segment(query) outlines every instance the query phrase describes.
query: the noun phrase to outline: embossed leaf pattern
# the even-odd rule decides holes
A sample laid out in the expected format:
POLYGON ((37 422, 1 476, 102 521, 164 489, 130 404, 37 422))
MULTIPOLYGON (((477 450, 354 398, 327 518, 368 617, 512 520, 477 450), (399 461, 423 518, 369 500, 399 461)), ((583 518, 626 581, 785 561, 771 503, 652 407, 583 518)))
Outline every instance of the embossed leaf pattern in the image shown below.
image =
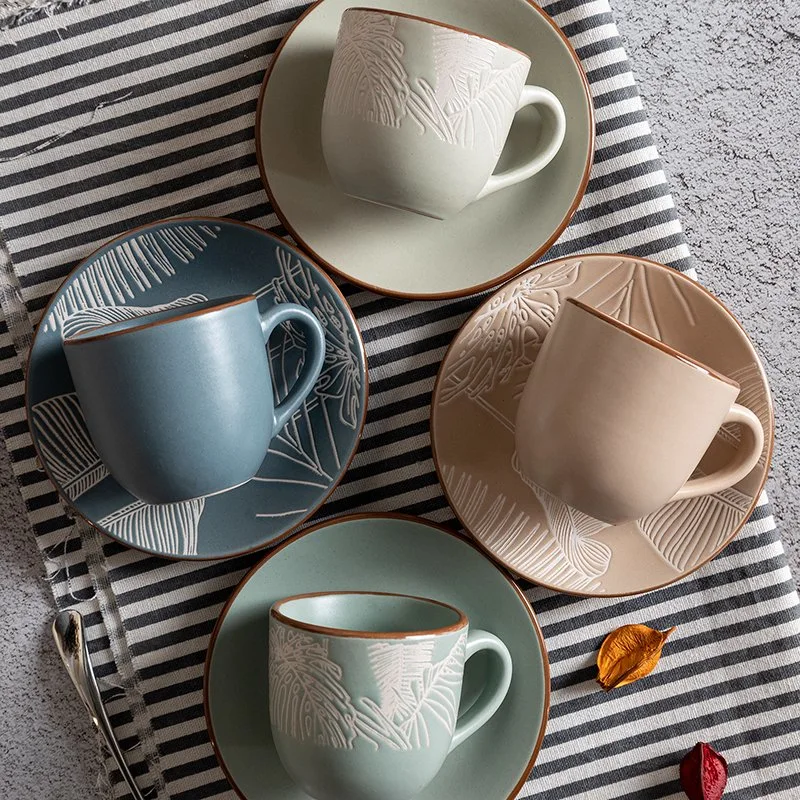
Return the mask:
POLYGON ((529 70, 529 63, 522 59, 504 68, 482 71, 475 77, 469 77, 466 82, 466 91, 448 101, 445 111, 452 124, 457 143, 463 147, 473 148, 484 133, 489 137, 494 152, 499 155, 502 149, 507 132, 507 110, 514 107, 519 96, 519 89, 529 70))
POLYGON ((470 321, 465 340, 449 363, 442 379, 440 402, 444 405, 465 394, 472 399, 484 396, 501 384, 506 383, 518 368, 532 365, 534 355, 544 339, 561 305, 560 291, 570 287, 578 275, 579 261, 550 275, 533 274, 504 291, 498 292, 485 310, 480 312, 470 321))
MULTIPOLYGON (((633 259, 620 257, 596 270, 584 258, 567 260, 516 278, 490 298, 465 325, 456 338, 442 368, 435 395, 436 413, 441 414, 440 433, 433 432, 442 482, 460 519, 481 544, 519 575, 566 590, 599 594, 619 586, 635 588, 637 581, 610 570, 617 538, 603 533, 602 526, 562 508, 527 485, 511 457, 504 465, 500 461, 513 443, 518 389, 523 386, 557 311, 568 297, 577 297, 658 339, 686 343, 705 303, 686 280, 633 259), (452 435, 451 427, 460 416, 480 419, 502 444, 484 466, 481 452, 452 435)), ((743 520, 754 499, 746 483, 716 494, 668 504, 625 528, 649 557, 658 555, 664 582, 677 572, 688 572, 720 549, 743 520)), ((762 371, 749 350, 743 348, 737 356, 739 367, 719 365, 742 385, 739 401, 756 412, 768 433, 772 418, 762 371)), ((734 447, 738 443, 738 428, 722 429, 718 437, 734 447)))
POLYGON ((508 111, 515 108, 521 87, 530 68, 530 62, 521 56, 511 64, 501 68, 493 68, 493 62, 497 47, 493 42, 461 32, 437 30, 433 35, 435 74, 435 84, 431 85, 425 78, 418 78, 408 98, 408 111, 423 131, 430 130, 442 141, 473 150, 486 136, 495 154, 499 156, 507 133, 508 111))
POLYGON ((270 628, 269 642, 270 698, 270 717, 273 727, 298 740, 341 749, 351 747, 357 732, 354 723, 356 712, 349 695, 342 685, 342 668, 329 658, 327 641, 315 638, 282 625, 275 625, 270 628))
POLYGON ((197 224, 178 224, 134 236, 111 248, 84 267, 63 293, 43 322, 44 330, 57 330, 64 321, 82 310, 104 308, 124 305, 175 275, 179 267, 190 263, 220 235, 220 226, 198 222, 197 224))
POLYGON ((398 708, 411 705, 414 701, 414 685, 422 681, 424 670, 431 662, 434 643, 433 639, 419 642, 407 643, 376 642, 370 645, 368 649, 371 666, 379 688, 381 709, 390 719, 398 713, 398 708))
POLYGON ((206 498, 199 498, 193 500, 176 503, 152 505, 137 501, 114 512, 99 520, 99 524, 123 540, 133 542, 138 546, 165 553, 178 553, 184 555, 196 555, 198 551, 198 531, 201 518, 205 508, 206 498))
POLYGON ((76 393, 70 393, 49 398, 34 405, 31 410, 31 421, 36 434, 38 445, 50 470, 70 500, 76 499, 106 478, 108 474, 91 440, 76 393))
POLYGON ((431 726, 442 726, 450 735, 454 731, 458 715, 459 695, 466 643, 466 634, 461 634, 445 658, 433 663, 434 641, 410 642, 379 642, 369 645, 367 653, 378 689, 378 697, 360 697, 354 700, 344 687, 345 677, 341 667, 330 658, 326 641, 283 626, 273 626, 270 631, 270 717, 274 728, 294 738, 336 748, 352 748, 356 739, 362 739, 373 746, 405 751, 421 748, 430 744, 431 726))
POLYGON ((207 296, 200 294, 192 294, 186 297, 180 297, 170 302, 146 307, 140 306, 104 306, 82 309, 67 317, 63 321, 61 330, 62 338, 67 338, 89 330, 116 322, 132 319, 160 311, 191 305, 208 300, 207 296))
POLYGON ((430 740, 429 725, 437 720, 451 735, 455 729, 458 713, 459 697, 466 637, 462 634, 450 654, 443 660, 435 664, 429 664, 423 671, 421 680, 412 681, 413 703, 409 705, 405 704, 399 708, 398 719, 400 729, 406 736, 412 747, 417 748, 429 746, 430 740))
POLYGON ((400 127, 406 115, 418 125, 421 133, 429 131, 446 143, 472 149, 487 138, 494 153, 499 155, 507 133, 508 111, 515 109, 521 87, 531 63, 522 56, 500 69, 493 66, 498 47, 494 42, 454 30, 436 29, 433 34, 434 75, 417 78, 411 86, 403 61, 405 46, 395 34, 397 17, 350 9, 343 17, 338 36, 323 106, 324 114, 351 116, 389 127, 400 127))
POLYGON ((722 546, 730 531, 747 512, 752 501, 751 497, 733 488, 729 488, 714 494, 669 503, 638 520, 638 526, 665 559, 677 570, 683 571, 697 565, 722 546))
MULTIPOLYGON (((269 285, 274 294, 276 303, 291 302, 307 306, 321 323, 326 336, 326 353, 322 371, 314 389, 315 395, 337 402, 339 420, 352 429, 356 428, 360 414, 362 379, 354 339, 343 311, 334 304, 328 296, 322 293, 309 267, 303 265, 298 257, 281 247, 276 247, 276 259, 280 268, 280 276, 269 285)), ((292 345, 305 350, 305 334, 301 327, 291 322, 284 326, 292 345)))
POLYGON ((436 28, 433 34, 434 52, 434 63, 436 78, 436 97, 443 110, 450 111, 449 104, 469 94, 470 84, 479 78, 480 74, 491 70, 498 45, 493 41, 446 28, 436 28))
POLYGON ((394 36, 396 17, 352 10, 344 14, 338 36, 322 112, 355 116, 385 126, 398 127, 406 113, 409 93, 408 78, 401 59, 404 49, 402 42, 394 36))

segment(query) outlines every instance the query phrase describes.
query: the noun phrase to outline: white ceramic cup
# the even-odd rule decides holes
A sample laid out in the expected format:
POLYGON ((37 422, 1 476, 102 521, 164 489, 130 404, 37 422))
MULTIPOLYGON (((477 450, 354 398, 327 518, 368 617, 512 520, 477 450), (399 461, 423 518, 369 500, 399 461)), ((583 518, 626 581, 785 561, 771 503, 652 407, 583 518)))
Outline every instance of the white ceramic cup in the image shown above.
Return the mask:
POLYGON ((351 8, 343 13, 326 90, 322 120, 322 150, 333 181, 346 195, 439 219, 449 218, 477 199, 532 177, 551 161, 563 143, 566 125, 564 111, 556 96, 544 88, 524 85, 532 62, 524 53, 494 40, 424 18, 377 9, 351 8), (533 104, 542 112, 540 134, 529 159, 523 164, 493 175, 517 110, 533 104))
POLYGON ((736 403, 740 388, 733 380, 631 327, 576 300, 568 299, 548 332, 522 394, 516 420, 516 450, 522 475, 575 509, 612 525, 639 519, 671 501, 715 493, 738 483, 755 467, 764 446, 764 431, 754 412, 736 403), (731 461, 711 474, 690 478, 722 424, 735 422, 743 427, 742 441, 731 461))

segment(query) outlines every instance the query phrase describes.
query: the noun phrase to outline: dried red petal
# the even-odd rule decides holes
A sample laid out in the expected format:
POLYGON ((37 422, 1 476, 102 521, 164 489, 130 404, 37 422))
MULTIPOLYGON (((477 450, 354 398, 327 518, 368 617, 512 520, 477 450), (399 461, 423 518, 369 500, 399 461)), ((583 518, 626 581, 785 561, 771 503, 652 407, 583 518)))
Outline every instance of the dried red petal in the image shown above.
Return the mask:
POLYGON ((699 741, 692 750, 687 753, 680 764, 680 780, 682 788, 690 800, 721 800, 727 783, 728 769, 726 760, 709 745, 699 741))

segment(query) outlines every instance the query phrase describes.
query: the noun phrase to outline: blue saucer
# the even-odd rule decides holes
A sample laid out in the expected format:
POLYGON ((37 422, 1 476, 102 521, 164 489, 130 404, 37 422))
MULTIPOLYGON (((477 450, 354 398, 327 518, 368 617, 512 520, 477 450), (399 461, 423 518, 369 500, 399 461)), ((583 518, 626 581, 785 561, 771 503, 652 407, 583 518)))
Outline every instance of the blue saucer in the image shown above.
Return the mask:
MULTIPOLYGON (((159 556, 190 559, 216 559, 234 556, 272 544, 293 531, 320 507, 342 478, 358 444, 366 411, 367 377, 363 343, 350 307, 329 277, 289 244, 259 228, 228 219, 189 218, 158 222, 127 233, 98 250, 71 273, 53 297, 42 318, 30 353, 26 405, 34 443, 43 467, 63 498, 88 522, 124 544, 159 556), (311 309, 326 328, 327 352, 322 374, 311 396, 274 440, 256 476, 245 485, 224 493, 179 504, 147 505, 128 493, 109 475, 90 441, 63 352, 62 337, 118 319, 129 318, 165 308, 245 293, 257 295, 261 309, 283 302, 299 303, 311 309)), ((304 357, 305 345, 301 329, 285 326, 270 339, 269 348, 278 399, 290 388, 304 357)))

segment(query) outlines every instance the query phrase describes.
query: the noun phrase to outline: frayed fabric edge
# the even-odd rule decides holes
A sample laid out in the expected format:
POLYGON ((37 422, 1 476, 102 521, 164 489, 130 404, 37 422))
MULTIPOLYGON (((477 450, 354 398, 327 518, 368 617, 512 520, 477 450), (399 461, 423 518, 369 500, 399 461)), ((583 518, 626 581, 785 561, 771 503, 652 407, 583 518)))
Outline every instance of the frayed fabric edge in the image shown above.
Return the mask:
POLYGON ((0 31, 7 31, 41 17, 50 16, 61 12, 88 5, 97 0, 0 0, 0 31))

